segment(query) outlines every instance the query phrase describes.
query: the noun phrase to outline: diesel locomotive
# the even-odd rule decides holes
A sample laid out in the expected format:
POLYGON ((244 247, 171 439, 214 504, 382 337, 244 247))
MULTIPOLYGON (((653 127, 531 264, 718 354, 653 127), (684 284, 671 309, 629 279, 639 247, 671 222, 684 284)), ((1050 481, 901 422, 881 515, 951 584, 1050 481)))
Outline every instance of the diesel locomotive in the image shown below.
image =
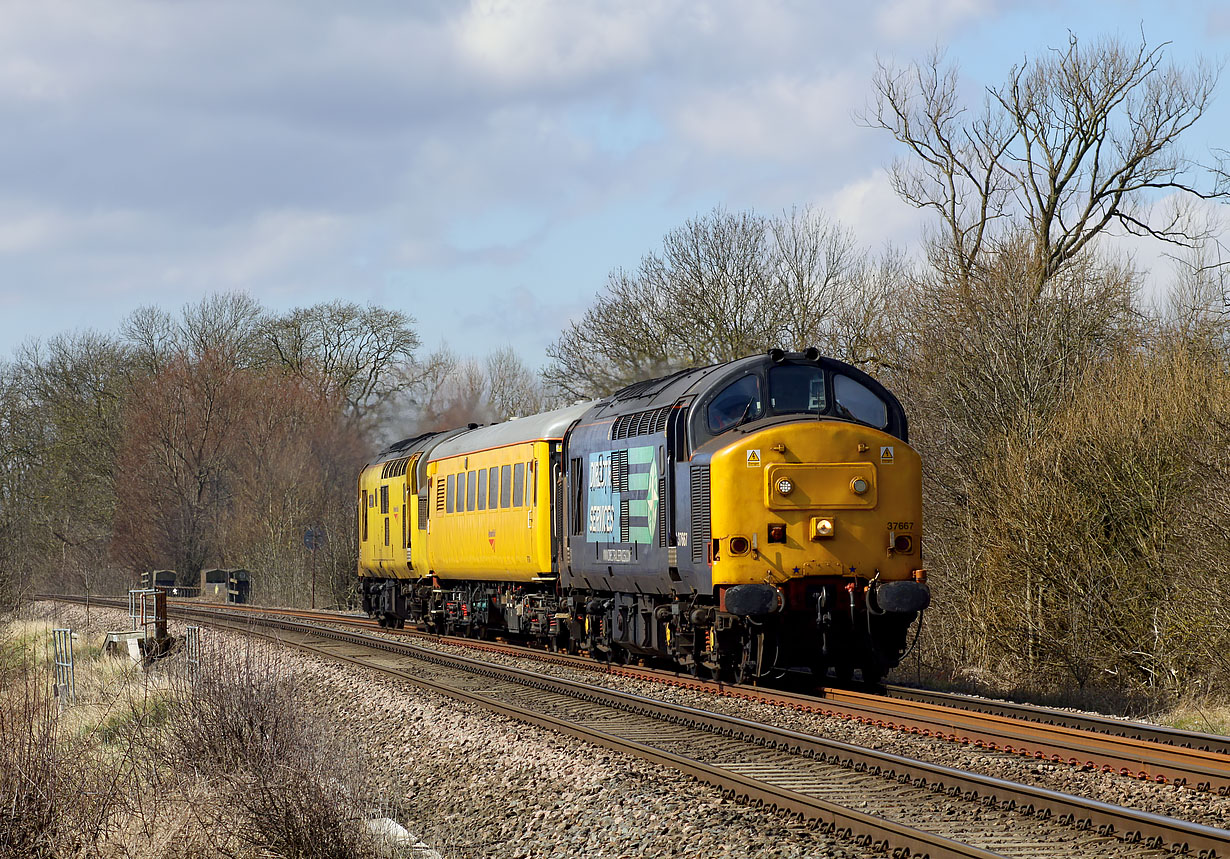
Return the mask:
POLYGON ((635 383, 603 399, 496 424, 425 434, 393 444, 364 468, 359 478, 359 574, 364 609, 384 625, 477 636, 499 633, 609 660, 658 659, 690 672, 743 682, 776 678, 792 668, 809 667, 817 679, 876 681, 902 658, 911 624, 931 600, 921 559, 921 462, 908 442, 906 415, 892 393, 859 369, 811 350, 760 355, 635 383))

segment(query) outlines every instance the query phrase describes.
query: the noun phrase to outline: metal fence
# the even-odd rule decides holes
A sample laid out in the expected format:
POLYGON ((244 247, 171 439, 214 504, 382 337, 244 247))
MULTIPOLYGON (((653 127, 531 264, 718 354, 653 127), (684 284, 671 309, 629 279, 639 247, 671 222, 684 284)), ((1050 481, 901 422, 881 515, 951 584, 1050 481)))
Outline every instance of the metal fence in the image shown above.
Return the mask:
POLYGON ((73 633, 71 629, 59 628, 52 630, 54 653, 55 675, 55 685, 56 693, 62 704, 66 701, 75 702, 75 670, 72 646, 73 633))
POLYGON ((201 629, 197 626, 185 626, 185 635, 186 676, 189 683, 195 685, 199 680, 201 669, 201 629))
POLYGON ((155 588, 148 589, 137 589, 129 590, 129 612, 133 630, 141 629, 146 623, 153 621, 153 608, 155 603, 154 598, 157 592, 155 588))

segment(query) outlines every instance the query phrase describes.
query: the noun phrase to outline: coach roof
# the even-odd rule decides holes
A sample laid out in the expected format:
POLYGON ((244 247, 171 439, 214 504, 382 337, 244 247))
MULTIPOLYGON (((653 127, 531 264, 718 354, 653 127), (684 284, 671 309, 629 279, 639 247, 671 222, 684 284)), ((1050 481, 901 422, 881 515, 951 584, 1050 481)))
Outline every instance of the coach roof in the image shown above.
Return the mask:
POLYGON ((539 414, 529 416, 466 431, 438 445, 429 455, 432 462, 455 456, 468 454, 483 450, 532 441, 562 439, 567 430, 587 411, 594 405, 591 401, 539 414))

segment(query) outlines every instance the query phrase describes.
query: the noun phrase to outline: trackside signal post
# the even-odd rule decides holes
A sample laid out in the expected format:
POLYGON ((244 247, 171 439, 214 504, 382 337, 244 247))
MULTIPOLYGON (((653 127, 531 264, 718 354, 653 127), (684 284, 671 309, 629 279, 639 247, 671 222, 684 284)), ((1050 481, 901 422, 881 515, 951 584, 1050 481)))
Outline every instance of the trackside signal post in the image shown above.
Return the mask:
POLYGON ((311 608, 316 609, 316 552, 324 545, 325 537, 323 529, 310 527, 304 530, 304 544, 310 555, 311 561, 311 608))

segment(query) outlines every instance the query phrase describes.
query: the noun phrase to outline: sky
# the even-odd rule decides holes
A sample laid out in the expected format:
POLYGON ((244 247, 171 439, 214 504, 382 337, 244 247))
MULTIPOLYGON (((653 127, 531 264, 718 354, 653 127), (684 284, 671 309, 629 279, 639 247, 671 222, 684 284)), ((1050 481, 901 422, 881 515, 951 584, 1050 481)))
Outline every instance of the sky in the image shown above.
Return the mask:
MULTIPOLYGON (((1230 54, 1230 6, 1220 2, 996 2, 992 0, 893 0, 857 3, 726 0, 501 0, 325 3, 318 0, 0 2, 0 358, 27 340, 85 328, 112 331, 136 307, 153 304, 175 311, 214 292, 242 290, 274 311, 339 299, 400 309, 414 316, 425 350, 447 343, 456 353, 479 356, 509 344, 535 367, 568 320, 579 318, 616 267, 634 267, 673 228, 716 207, 773 214, 797 206, 814 206, 849 227, 863 246, 916 248, 926 219, 893 196, 885 171, 898 152, 889 135, 860 125, 877 59, 905 63, 941 46, 959 66, 968 92, 1001 82, 1014 64, 1077 36, 1170 41, 1169 56, 1181 65, 1202 57, 1222 65, 1230 54)), ((1185 138, 1188 155, 1230 145, 1230 77, 1225 72, 1215 105, 1185 138)), ((1138 255, 1147 267, 1158 251, 1145 248, 1138 255)))

